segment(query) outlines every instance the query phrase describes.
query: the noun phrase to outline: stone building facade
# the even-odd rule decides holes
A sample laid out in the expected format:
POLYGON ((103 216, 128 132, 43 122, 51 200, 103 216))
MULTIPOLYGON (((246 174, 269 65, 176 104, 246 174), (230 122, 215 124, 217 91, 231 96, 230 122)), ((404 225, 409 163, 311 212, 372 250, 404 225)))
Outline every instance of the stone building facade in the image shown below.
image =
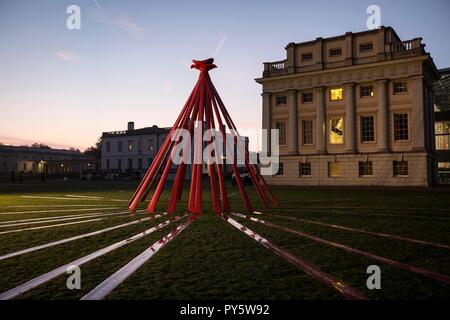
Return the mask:
POLYGON ((290 43, 286 48, 286 60, 265 63, 263 77, 255 80, 262 85, 262 99, 263 129, 280 129, 280 171, 267 179, 273 184, 308 185, 368 185, 403 186, 430 186, 436 183, 436 166, 432 85, 439 78, 439 74, 420 37, 403 42, 391 27, 382 27, 375 30, 356 33, 349 32, 340 36, 301 43, 290 43))

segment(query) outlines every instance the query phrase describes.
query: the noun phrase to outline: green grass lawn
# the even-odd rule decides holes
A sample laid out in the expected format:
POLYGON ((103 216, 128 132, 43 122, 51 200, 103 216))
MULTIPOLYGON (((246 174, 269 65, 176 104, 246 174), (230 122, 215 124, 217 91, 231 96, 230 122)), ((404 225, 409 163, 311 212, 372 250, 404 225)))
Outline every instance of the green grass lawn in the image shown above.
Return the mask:
MULTIPOLYGON (((204 214, 109 295, 107 299, 344 299, 339 294, 265 248, 213 214, 209 192, 204 189, 204 214)), ((450 245, 450 189, 339 188, 273 187, 273 191, 282 206, 276 209, 265 209, 260 206, 256 193, 250 188, 249 193, 256 210, 268 214, 253 216, 328 240, 446 275, 450 275, 450 249, 411 243, 275 217, 270 214, 299 218, 450 245)), ((450 299, 450 285, 395 267, 256 223, 237 217, 235 219, 280 247, 311 263, 321 270, 351 285, 371 299, 450 299), (366 289, 367 267, 374 264, 381 267, 381 290, 366 289)), ((45 182, 37 181, 26 181, 22 183, 0 182, 0 222, 56 216, 119 212, 123 211, 138 182, 84 182, 73 180, 65 182, 49 180, 45 182), (97 197, 99 198, 74 198, 67 195, 97 197)), ((147 229, 168 219, 164 217, 155 221, 149 221, 0 261, 0 293, 64 264, 147 229)), ((78 299, 178 225, 174 224, 90 262, 82 266, 82 290, 67 290, 66 285, 67 275, 63 275, 21 295, 18 299, 78 299)), ((0 255, 142 218, 142 215, 127 214, 107 217, 100 221, 4 234, 0 234, 0 255)), ((244 213, 237 188, 229 185, 231 205, 234 211, 244 213)), ((57 224, 58 222, 1 227, 0 232, 15 229, 57 224)), ((161 197, 159 211, 163 212, 170 192, 170 185, 161 197)), ((186 191, 177 212, 181 214, 186 205, 186 191)))

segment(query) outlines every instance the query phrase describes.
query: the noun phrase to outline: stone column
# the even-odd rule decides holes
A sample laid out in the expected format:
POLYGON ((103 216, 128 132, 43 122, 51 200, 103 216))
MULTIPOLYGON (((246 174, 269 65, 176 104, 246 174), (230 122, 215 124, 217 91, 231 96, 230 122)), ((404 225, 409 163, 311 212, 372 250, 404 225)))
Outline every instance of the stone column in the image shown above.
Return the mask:
POLYGON ((287 56, 286 67, 288 71, 288 73, 295 73, 296 71, 296 60, 295 47, 296 47, 295 43, 292 42, 288 44, 286 48, 285 48, 287 52, 287 56))
POLYGON ((345 61, 346 65, 352 65, 353 63, 353 36, 352 32, 347 32, 345 35, 345 61))
POLYGON ((346 115, 344 124, 345 146, 346 152, 353 153, 356 151, 356 144, 355 135, 356 131, 355 124, 355 83, 349 83, 345 85, 345 93, 346 107, 346 115))
POLYGON ((377 98, 378 104, 377 131, 376 135, 378 143, 378 152, 389 152, 389 129, 390 125, 389 118, 388 93, 388 80, 383 79, 378 81, 377 82, 377 98))
POLYGON ((316 149, 317 153, 322 154, 326 152, 326 121, 325 98, 325 87, 316 87, 315 90, 315 98, 317 102, 316 117, 316 149))
MULTIPOLYGON (((271 131, 270 133, 271 125, 271 93, 263 93, 262 96, 262 129, 268 130, 267 131, 267 139, 266 143, 268 155, 270 155, 271 145, 271 131)), ((264 145, 263 148, 264 150, 264 145)))
POLYGON ((297 90, 292 90, 287 92, 287 101, 289 113, 289 122, 288 127, 289 125, 288 138, 288 153, 292 155, 298 153, 298 125, 297 116, 298 118, 297 111, 297 90))
POLYGON ((425 131, 426 127, 425 118, 426 120, 424 109, 424 93, 423 76, 418 76, 409 79, 408 84, 408 92, 411 92, 412 106, 412 112, 409 118, 409 131, 411 135, 413 150, 417 151, 421 151, 425 150, 425 131))

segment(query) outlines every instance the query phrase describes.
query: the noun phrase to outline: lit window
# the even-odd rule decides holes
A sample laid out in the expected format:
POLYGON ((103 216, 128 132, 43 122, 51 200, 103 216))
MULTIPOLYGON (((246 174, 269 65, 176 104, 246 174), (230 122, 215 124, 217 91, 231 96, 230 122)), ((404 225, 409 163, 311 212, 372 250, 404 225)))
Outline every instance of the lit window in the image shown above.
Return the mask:
POLYGON ((450 162, 439 162, 438 164, 438 168, 441 169, 450 169, 450 162))
POLYGON ((305 162, 303 163, 299 163, 299 177, 307 176, 311 176, 311 163, 309 162, 305 162))
POLYGON ((302 61, 311 61, 313 59, 313 55, 310 51, 310 53, 306 53, 302 54, 302 61))
POLYGON ((279 105, 286 105, 286 96, 277 96, 276 99, 276 103, 277 107, 279 105))
POLYGON ((304 92, 302 95, 302 102, 304 103, 308 103, 313 102, 313 93, 311 92, 304 92))
POLYGON ((343 144, 344 142, 344 122, 343 117, 334 117, 330 119, 330 125, 329 136, 330 144, 343 144))
POLYGON ((404 113, 400 114, 394 114, 394 140, 397 141, 402 141, 407 140, 409 139, 408 124, 408 114, 404 113))
POLYGON ((408 176, 408 163, 409 162, 401 160, 403 161, 393 161, 393 173, 394 177, 403 176, 408 176))
POLYGON ((436 144, 436 149, 439 150, 450 150, 450 121, 446 121, 448 122, 436 122, 435 124, 436 144))
POLYGON ((369 176, 373 176, 373 166, 372 161, 366 161, 362 162, 359 162, 359 176, 362 177, 369 176))
POLYGON ((149 151, 153 151, 154 149, 154 139, 152 138, 153 139, 149 139, 148 142, 148 149, 149 151))
POLYGON ((342 54, 342 49, 340 48, 334 48, 329 50, 329 55, 330 57, 339 56, 342 54))
POLYGON ((374 122, 374 117, 372 116, 361 116, 360 119, 360 128, 361 142, 371 142, 375 141, 374 122))
POLYGON ((373 50, 373 43, 361 43, 359 49, 360 47, 360 52, 369 52, 373 50))
POLYGON ((339 162, 328 162, 328 176, 331 177, 337 177, 341 176, 341 167, 339 162))
POLYGON ((407 92, 408 90, 407 86, 407 82, 405 81, 397 81, 399 82, 394 82, 393 87, 394 85, 394 94, 403 93, 407 92))
POLYGON ((372 97, 374 96, 374 92, 373 87, 372 85, 368 85, 366 86, 361 86, 360 89, 360 97, 372 97))
POLYGON ((312 145, 313 143, 313 121, 311 120, 302 120, 302 141, 303 145, 312 145))
POLYGON ((133 142, 134 141, 130 140, 128 142, 128 150, 129 152, 133 151, 133 142))
POLYGON ((284 168, 283 163, 280 162, 279 165, 278 172, 274 175, 279 176, 285 175, 284 174, 284 168))
POLYGON ((343 98, 343 89, 341 88, 335 88, 330 90, 330 100, 334 101, 337 100, 342 100, 343 98))
POLYGON ((275 122, 275 129, 278 129, 279 131, 279 144, 282 145, 286 145, 286 123, 284 122, 275 122))

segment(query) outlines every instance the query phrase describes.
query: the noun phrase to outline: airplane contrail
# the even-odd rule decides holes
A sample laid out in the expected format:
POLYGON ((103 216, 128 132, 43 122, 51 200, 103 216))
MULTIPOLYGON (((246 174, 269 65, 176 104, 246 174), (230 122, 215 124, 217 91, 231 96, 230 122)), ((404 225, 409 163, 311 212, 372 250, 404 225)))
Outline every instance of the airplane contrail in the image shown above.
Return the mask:
POLYGON ((101 7, 97 1, 98 0, 93 0, 96 5, 100 11, 103 16, 104 20, 106 21, 115 37, 117 37, 118 36, 112 24, 107 17, 104 11, 101 7))
POLYGON ((217 46, 213 55, 213 56, 215 59, 221 50, 227 38, 227 35, 224 35, 217 46))

